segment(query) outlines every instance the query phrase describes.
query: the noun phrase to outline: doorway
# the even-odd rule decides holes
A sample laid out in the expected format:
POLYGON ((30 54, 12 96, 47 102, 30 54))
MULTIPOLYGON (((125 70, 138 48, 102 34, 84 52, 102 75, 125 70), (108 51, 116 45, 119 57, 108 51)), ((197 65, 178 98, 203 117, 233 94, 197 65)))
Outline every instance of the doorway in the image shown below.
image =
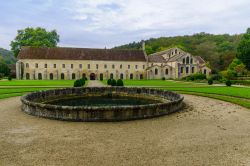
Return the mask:
POLYGON ((92 73, 90 75, 90 80, 95 80, 95 75, 96 74, 92 73))

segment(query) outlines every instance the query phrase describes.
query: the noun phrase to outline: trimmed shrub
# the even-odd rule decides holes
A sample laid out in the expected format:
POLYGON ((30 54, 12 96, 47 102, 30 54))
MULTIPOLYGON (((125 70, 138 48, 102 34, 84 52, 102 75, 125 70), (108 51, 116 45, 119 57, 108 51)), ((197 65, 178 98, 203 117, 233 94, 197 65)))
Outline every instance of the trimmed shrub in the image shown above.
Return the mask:
POLYGON ((123 80, 122 79, 118 79, 116 85, 117 86, 124 86, 123 80))
POLYGON ((162 77, 162 80, 165 80, 165 77, 162 77))
POLYGON ((8 80, 11 81, 12 80, 12 76, 8 76, 8 80))
POLYGON ((116 85, 116 81, 117 80, 113 79, 111 81, 111 86, 116 86, 117 84, 116 85))
POLYGON ((81 87, 85 85, 85 79, 77 79, 79 80, 75 80, 74 85, 74 87, 81 87))
POLYGON ((211 78, 209 79, 208 80, 208 84, 211 85, 213 84, 213 79, 211 78))
POLYGON ((107 82, 108 85, 111 85, 112 79, 108 79, 107 82))
POLYGON ((225 84, 228 86, 232 86, 230 85, 232 84, 230 80, 226 80, 225 84))
POLYGON ((206 75, 201 73, 198 73, 194 74, 187 76, 181 79, 188 81, 203 80, 207 79, 206 78, 206 75))
POLYGON ((0 80, 3 79, 4 75, 3 73, 0 73, 0 80))

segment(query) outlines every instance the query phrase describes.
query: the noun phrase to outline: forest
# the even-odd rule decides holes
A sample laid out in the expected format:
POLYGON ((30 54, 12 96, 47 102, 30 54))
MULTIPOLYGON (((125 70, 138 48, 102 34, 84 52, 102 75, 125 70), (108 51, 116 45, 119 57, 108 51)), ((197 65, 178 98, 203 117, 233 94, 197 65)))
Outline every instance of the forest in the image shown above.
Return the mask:
MULTIPOLYGON (((201 32, 196 34, 190 35, 170 37, 151 38, 145 41, 145 49, 148 55, 156 52, 161 51, 177 46, 185 51, 190 53, 195 56, 200 56, 208 62, 210 66, 213 70, 215 72, 221 71, 226 69, 236 56, 237 51, 237 47, 243 35, 244 34, 239 34, 231 35, 227 34, 217 35, 201 32)), ((114 47, 114 49, 142 49, 142 41, 138 42, 134 42, 124 45, 114 47)))

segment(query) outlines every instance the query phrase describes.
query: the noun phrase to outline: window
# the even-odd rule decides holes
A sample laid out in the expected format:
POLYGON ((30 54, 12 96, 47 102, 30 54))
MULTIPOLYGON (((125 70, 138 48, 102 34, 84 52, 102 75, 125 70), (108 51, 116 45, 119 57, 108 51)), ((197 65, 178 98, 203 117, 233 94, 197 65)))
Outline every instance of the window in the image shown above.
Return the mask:
POLYGON ((123 79, 123 73, 120 74, 120 79, 123 79))
POLYGON ((38 68, 38 64, 36 62, 35 67, 38 68))
POLYGON ((143 74, 140 74, 140 78, 142 81, 143 77, 143 74))
POLYGON ((204 70, 204 74, 208 73, 207 72, 205 68, 204 70))
POLYGON ((186 57, 186 64, 189 64, 189 57, 186 57))
POLYGON ((189 73, 189 67, 186 67, 186 73, 189 73))
POLYGON ((50 73, 50 80, 53 80, 53 73, 50 73))
POLYGON ((194 67, 191 68, 192 73, 194 73, 194 67))
POLYGON ((99 66, 97 65, 99 64, 96 64, 96 68, 97 70, 99 66))
POLYGON ((77 78, 76 77, 75 73, 72 73, 72 78, 73 80, 77 78))
POLYGON ((65 64, 62 64, 62 68, 65 68, 65 64))
POLYGON ((177 54, 177 49, 175 49, 175 54, 177 54))
POLYGON ((130 78, 132 81, 133 77, 133 74, 130 74, 130 78))
POLYGON ((173 51, 172 54, 173 56, 173 51))
POLYGON ((156 67, 155 71, 155 75, 158 75, 158 69, 156 67))
POLYGON ((29 68, 29 64, 27 62, 26 64, 26 68, 29 68))
POLYGON ((168 69, 165 69, 165 75, 168 75, 169 71, 168 73, 168 69))
POLYGON ((122 63, 120 66, 120 69, 122 69, 122 63))
POLYGON ((183 64, 185 64, 185 58, 183 58, 183 64))
POLYGON ((90 64, 88 64, 88 69, 90 69, 90 64))
POLYGON ((138 65, 135 65, 135 69, 139 68, 138 67, 138 65))
POLYGON ((190 64, 193 64, 193 59, 191 57, 190 62, 190 64))
POLYGON ((29 80, 30 78, 30 74, 28 73, 26 73, 26 80, 29 80))
POLYGON ((61 73, 61 79, 64 80, 64 73, 61 73))
POLYGON ((56 68, 56 64, 54 64, 54 68, 56 68))
POLYGON ((47 68, 47 64, 45 64, 44 67, 47 68))
POLYGON ((101 72, 100 76, 100 80, 103 80, 103 74, 101 72))
POLYGON ((128 69, 130 69, 130 65, 128 65, 128 69))
POLYGON ((183 67, 181 67, 181 73, 183 73, 183 67))
POLYGON ((84 79, 86 79, 86 74, 84 72, 82 75, 83 80, 84 79))
POLYGON ((112 69, 116 68, 115 67, 114 63, 112 66, 112 69))
POLYGON ((110 79, 113 79, 113 73, 110 74, 110 79))
POLYGON ((79 64, 79 68, 82 69, 82 64, 79 64))
POLYGON ((42 80, 42 74, 40 73, 38 73, 38 79, 41 80, 42 80))
POLYGON ((107 69, 107 64, 104 64, 104 68, 107 69))
POLYGON ((143 65, 143 69, 145 69, 145 65, 143 65))
POLYGON ((71 64, 71 68, 73 69, 73 64, 71 64))

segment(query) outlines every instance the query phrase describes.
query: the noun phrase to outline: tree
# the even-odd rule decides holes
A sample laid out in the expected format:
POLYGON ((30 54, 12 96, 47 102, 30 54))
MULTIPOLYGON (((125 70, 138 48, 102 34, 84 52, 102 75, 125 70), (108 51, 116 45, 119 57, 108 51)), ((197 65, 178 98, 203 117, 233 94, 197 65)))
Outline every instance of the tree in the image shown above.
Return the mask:
POLYGON ((10 73, 10 69, 6 64, 2 63, 0 63, 0 74, 1 72, 4 76, 8 76, 10 73))
POLYGON ((35 28, 26 28, 23 30, 18 30, 18 33, 15 39, 11 42, 10 47, 11 45, 11 49, 16 57, 17 57, 18 53, 19 53, 22 46, 42 47, 56 47, 58 42, 59 42, 59 36, 56 31, 57 30, 47 31, 46 30, 46 29, 39 27, 35 28))
POLYGON ((247 69, 250 70, 250 28, 248 28, 246 33, 243 36, 238 46, 237 51, 237 58, 241 60, 246 66, 247 69))

